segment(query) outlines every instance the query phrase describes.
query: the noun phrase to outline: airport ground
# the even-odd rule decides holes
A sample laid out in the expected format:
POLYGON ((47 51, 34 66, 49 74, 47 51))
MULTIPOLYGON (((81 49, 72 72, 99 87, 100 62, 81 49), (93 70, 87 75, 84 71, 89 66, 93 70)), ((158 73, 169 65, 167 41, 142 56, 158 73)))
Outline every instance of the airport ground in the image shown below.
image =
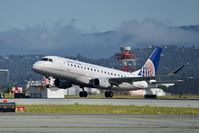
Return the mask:
POLYGON ((17 105, 50 105, 48 104, 57 105, 65 105, 76 104, 95 105, 123 105, 142 106, 146 106, 165 107, 180 107, 195 108, 199 108, 199 100, 178 99, 138 99, 94 99, 80 98, 78 99, 8 99, 8 101, 12 102, 16 102, 17 105))
POLYGON ((19 113, 15 114, 5 113, 0 113, 0 133, 42 133, 56 133, 54 132, 63 133, 67 132, 74 133, 100 133, 104 132, 111 133, 133 133, 131 132, 138 133, 151 133, 149 132, 157 133, 161 132, 162 133, 187 133, 189 132, 194 133, 198 133, 199 127, 199 117, 195 116, 177 115, 108 115, 110 114, 104 115, 98 115, 92 114, 94 115, 72 114, 60 114, 30 113, 19 113))
POLYGON ((27 110, 23 113, 20 112, 16 113, 0 113, 0 132, 3 133, 13 132, 16 133, 52 133, 56 132, 63 133, 67 132, 74 133, 99 133, 103 132, 116 133, 133 133, 131 132, 140 133, 144 133, 148 132, 159 133, 159 132, 166 133, 168 132, 173 133, 178 133, 176 132, 185 133, 190 132, 194 133, 198 133, 199 127, 199 100, 189 100, 185 99, 171 100, 162 100, 158 99, 154 100, 146 99, 87 99, 83 98, 81 99, 9 99, 9 101, 16 101, 16 105, 24 105, 27 110), (129 112, 120 113, 121 109, 129 112), (161 110, 165 110, 167 113, 161 113, 161 110), (63 112, 60 108, 65 110, 68 112, 63 112), (173 112, 169 114, 167 111, 173 112), (148 113, 153 110, 154 112, 148 113), (32 111, 28 110, 32 108, 32 111), (96 112, 102 112, 101 114, 96 112), (186 114, 182 114, 183 111, 186 114), (97 111, 93 113, 92 111, 97 111), (86 110, 86 112, 82 112, 86 110))

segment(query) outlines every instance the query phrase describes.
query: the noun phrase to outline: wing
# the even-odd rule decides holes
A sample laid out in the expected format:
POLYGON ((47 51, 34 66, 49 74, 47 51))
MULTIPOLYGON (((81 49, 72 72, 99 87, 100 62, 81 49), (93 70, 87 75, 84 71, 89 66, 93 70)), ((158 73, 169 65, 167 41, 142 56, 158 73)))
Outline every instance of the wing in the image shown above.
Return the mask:
POLYGON ((153 81, 149 83, 154 85, 158 84, 170 84, 175 83, 173 84, 180 82, 185 82, 182 80, 167 80, 163 81, 153 81))
POLYGON ((132 82, 141 81, 148 81, 152 79, 155 79, 155 77, 126 77, 124 78, 110 78, 108 79, 110 84, 114 85, 118 85, 124 82, 130 83, 131 85, 132 82))

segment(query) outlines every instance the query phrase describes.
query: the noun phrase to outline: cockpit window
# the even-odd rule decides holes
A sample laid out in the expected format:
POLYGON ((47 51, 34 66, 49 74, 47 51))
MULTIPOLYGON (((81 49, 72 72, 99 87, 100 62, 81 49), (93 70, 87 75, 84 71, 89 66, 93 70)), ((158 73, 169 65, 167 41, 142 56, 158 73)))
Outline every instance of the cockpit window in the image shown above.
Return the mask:
POLYGON ((53 62, 53 60, 51 59, 48 60, 51 62, 53 62))
POLYGON ((43 58, 40 60, 44 61, 48 61, 48 58, 43 58))
POLYGON ((46 61, 53 62, 53 59, 45 58, 40 59, 43 61, 46 61))

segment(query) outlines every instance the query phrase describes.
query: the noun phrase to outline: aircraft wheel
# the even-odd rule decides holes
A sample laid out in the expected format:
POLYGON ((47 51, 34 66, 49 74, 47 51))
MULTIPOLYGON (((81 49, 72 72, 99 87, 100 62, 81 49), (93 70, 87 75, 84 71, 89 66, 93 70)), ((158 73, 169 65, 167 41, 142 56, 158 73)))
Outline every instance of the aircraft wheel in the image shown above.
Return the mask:
POLYGON ((111 90, 109 93, 109 97, 113 98, 111 97, 113 97, 113 92, 111 90))
POLYGON ((109 94, 107 90, 105 93, 105 97, 109 97, 109 94))
POLYGON ((83 97, 84 96, 84 92, 82 91, 80 91, 79 94, 80 97, 83 97))
POLYGON ((89 94, 85 91, 80 91, 79 96, 82 97, 87 97, 88 95, 89 94))
POLYGON ((88 95, 87 91, 83 91, 84 97, 87 97, 88 95))
POLYGON ((113 97, 113 92, 111 91, 106 91, 105 93, 105 97, 113 97))

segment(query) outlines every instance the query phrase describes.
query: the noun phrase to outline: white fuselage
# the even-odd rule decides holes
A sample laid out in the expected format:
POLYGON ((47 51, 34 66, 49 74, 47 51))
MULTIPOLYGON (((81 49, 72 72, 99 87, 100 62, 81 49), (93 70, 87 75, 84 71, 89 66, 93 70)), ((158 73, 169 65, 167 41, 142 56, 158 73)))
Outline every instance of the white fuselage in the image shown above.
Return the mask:
MULTIPOLYGON (((73 82, 73 84, 80 85, 82 85, 86 87, 92 87, 91 83, 90 83, 92 79, 99 78, 107 78, 105 79, 114 78, 120 78, 135 77, 139 77, 138 72, 139 74, 139 70, 132 73, 123 71, 101 66, 83 62, 77 60, 73 60, 56 56, 47 56, 43 58, 49 59, 47 61, 41 60, 42 61, 37 61, 33 66, 33 70, 36 72, 46 76, 52 76, 52 77, 64 80, 69 80, 73 82)), ((124 82, 118 85, 111 86, 111 90, 130 90, 143 89, 147 89, 149 88, 149 84, 145 81, 138 81, 134 82, 124 82)), ((101 89, 105 89, 103 88, 98 88, 101 89)))

